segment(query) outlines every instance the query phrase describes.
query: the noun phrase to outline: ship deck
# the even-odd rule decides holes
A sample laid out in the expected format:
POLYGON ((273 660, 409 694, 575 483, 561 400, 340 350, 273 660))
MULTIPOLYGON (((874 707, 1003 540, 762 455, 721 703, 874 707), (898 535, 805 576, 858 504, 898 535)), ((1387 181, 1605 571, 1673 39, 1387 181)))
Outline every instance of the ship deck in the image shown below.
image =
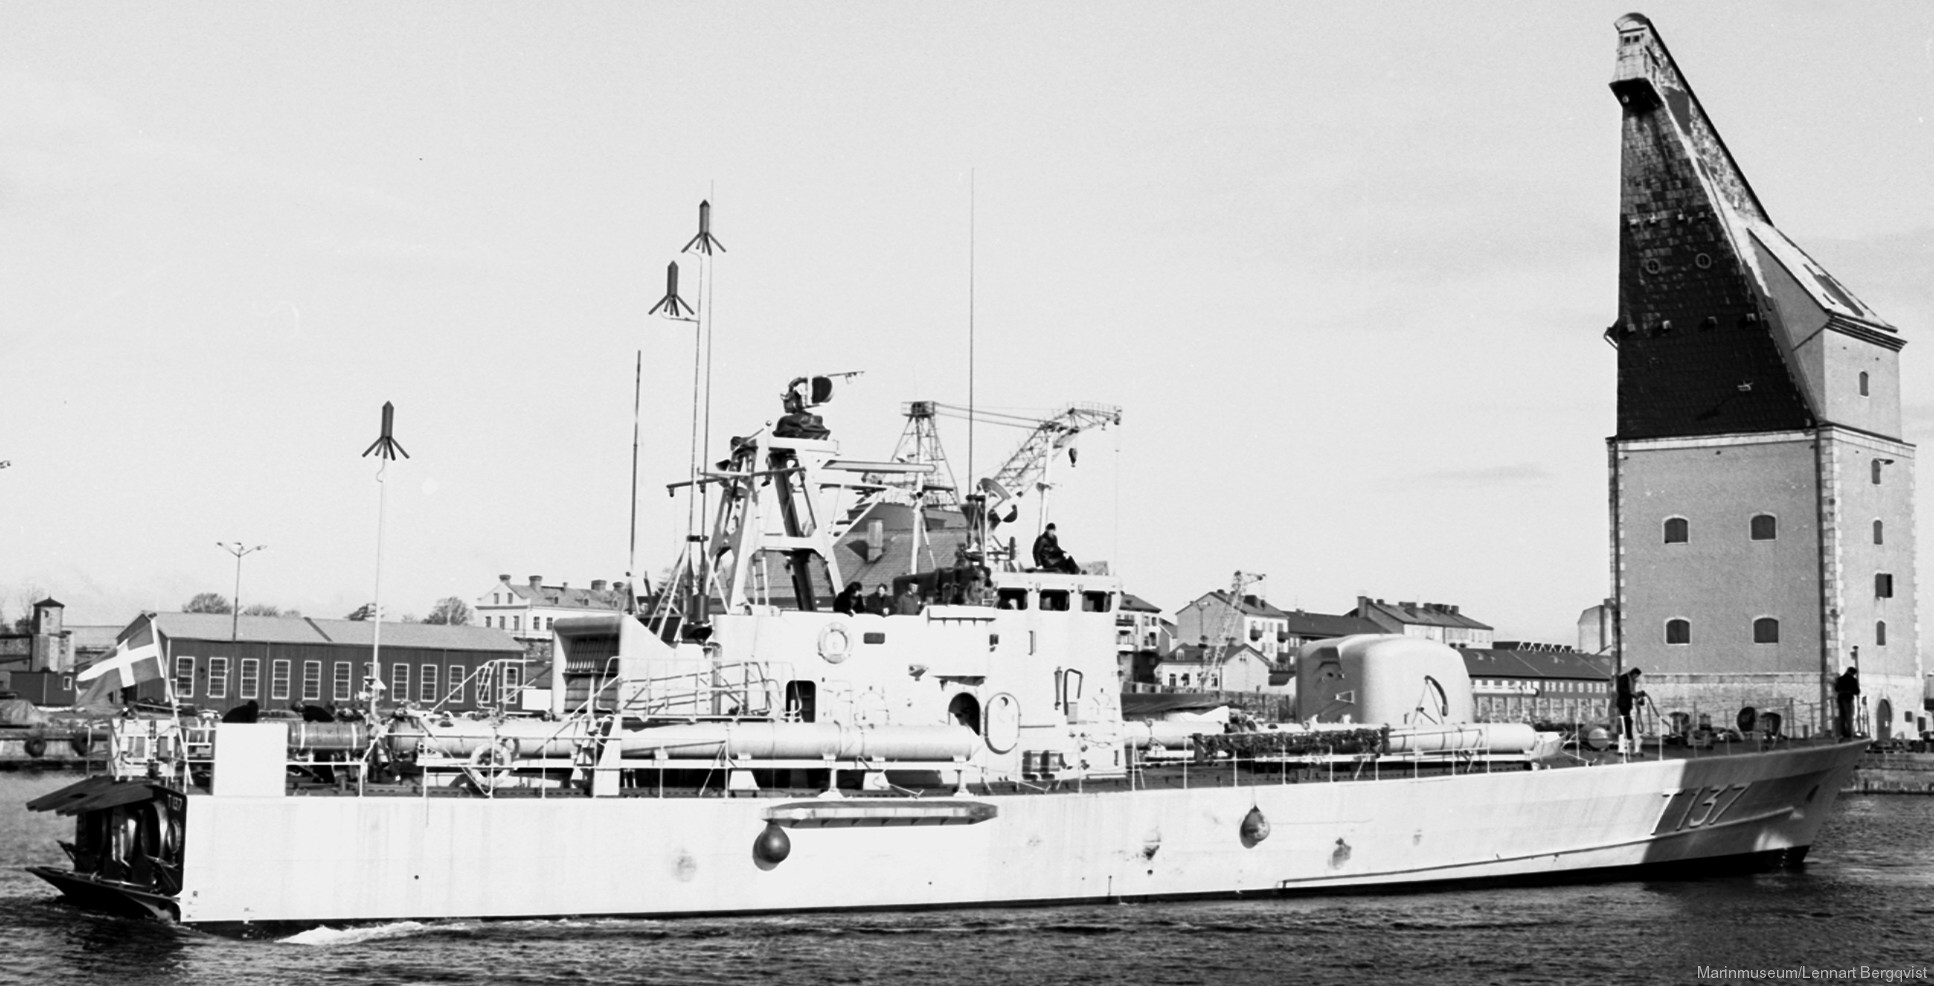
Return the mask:
MULTIPOLYGON (((609 796, 628 798, 752 797, 789 799, 837 794, 878 798, 950 795, 1044 795, 1316 783, 1357 783, 1476 774, 1572 769, 1649 761, 1706 759, 1838 745, 1839 740, 1817 737, 1802 739, 1717 740, 1706 746, 1649 740, 1638 753, 1565 747, 1561 756, 1534 762, 1521 755, 1472 753, 1394 754, 1347 753, 1205 757, 1199 754, 1136 760, 1126 773, 1107 776, 1048 771, 1010 780, 961 779, 957 771, 903 768, 888 762, 812 767, 762 765, 756 761, 655 763, 634 760, 619 768, 620 784, 609 796)), ((290 766, 285 794, 304 797, 591 798, 585 785, 568 780, 578 770, 567 760, 523 761, 494 776, 464 764, 406 765, 381 781, 357 778, 359 763, 295 763, 290 766)), ((187 795, 210 795, 213 781, 208 771, 191 771, 187 795)))

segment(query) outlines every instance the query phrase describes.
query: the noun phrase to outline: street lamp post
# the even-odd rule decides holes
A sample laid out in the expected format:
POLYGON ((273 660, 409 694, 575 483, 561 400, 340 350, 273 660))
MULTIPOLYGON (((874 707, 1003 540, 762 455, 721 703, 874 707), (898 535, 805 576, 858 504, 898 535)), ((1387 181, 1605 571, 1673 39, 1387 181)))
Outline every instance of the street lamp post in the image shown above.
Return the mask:
POLYGON ((265 549, 267 545, 259 545, 248 547, 239 542, 217 542, 218 546, 234 555, 236 559, 236 569, 234 595, 231 604, 232 615, 231 626, 231 642, 238 640, 238 625, 241 608, 239 594, 241 567, 241 561, 244 556, 265 549))

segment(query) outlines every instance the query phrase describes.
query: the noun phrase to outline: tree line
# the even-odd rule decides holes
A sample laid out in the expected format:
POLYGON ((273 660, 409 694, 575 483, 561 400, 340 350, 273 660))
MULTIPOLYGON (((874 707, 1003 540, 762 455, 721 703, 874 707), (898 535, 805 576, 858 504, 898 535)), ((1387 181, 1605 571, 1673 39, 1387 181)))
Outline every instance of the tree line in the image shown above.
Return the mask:
MULTIPOLYGON (((470 622, 473 610, 459 597, 452 596, 437 600, 428 615, 420 619, 413 614, 404 616, 402 622, 416 622, 441 625, 464 625, 470 622)), ((226 596, 213 592, 203 592, 195 595, 181 607, 181 611, 188 613, 234 614, 233 604, 226 596)), ((257 603, 244 607, 239 615, 290 618, 300 618, 303 614, 297 609, 283 609, 271 604, 257 603)), ((369 621, 378 609, 372 602, 359 607, 342 618, 354 621, 369 621)))

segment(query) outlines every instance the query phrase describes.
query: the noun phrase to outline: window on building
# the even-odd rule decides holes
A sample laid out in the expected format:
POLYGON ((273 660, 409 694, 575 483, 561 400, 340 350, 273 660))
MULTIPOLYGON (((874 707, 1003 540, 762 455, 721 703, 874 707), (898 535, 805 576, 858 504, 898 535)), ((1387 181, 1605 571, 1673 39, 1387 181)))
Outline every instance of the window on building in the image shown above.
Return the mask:
POLYGON ((1864 397, 1869 395, 1869 375, 1865 370, 1858 374, 1859 395, 1864 397))
POLYGON ((1889 573, 1875 573, 1875 594, 1877 598, 1891 598, 1893 594, 1893 576, 1889 573))
POLYGON ((1663 529, 1663 543, 1687 543, 1689 539, 1689 527, 1687 519, 1682 517, 1674 517, 1665 519, 1663 529))
POLYGON ((322 696, 322 666, 320 661, 304 661, 303 666, 302 699, 311 702, 321 700, 322 696))
POLYGON ((284 659, 279 659, 271 662, 271 668, 270 699, 277 701, 285 701, 290 698, 291 668, 291 661, 284 659))
POLYGON ((416 670, 422 673, 417 675, 416 684, 416 700, 428 704, 434 704, 436 700, 444 696, 436 694, 437 665, 432 664, 426 664, 416 670))
POLYGON ((517 616, 513 616, 509 619, 511 620, 511 630, 521 630, 521 617, 517 616))
POLYGON ((211 657, 208 662, 208 678, 205 696, 211 699, 226 699, 228 692, 228 657, 211 657))
POLYGON ((1667 621, 1665 628, 1665 643, 1670 644, 1690 644, 1690 624, 1688 620, 1675 618, 1667 621))
POLYGON ((195 659, 191 656, 180 656, 175 658, 175 666, 174 685, 177 699, 194 698, 195 666, 195 659))
POLYGON ((1756 541, 1775 540, 1777 536, 1777 520, 1772 514, 1760 514, 1752 517, 1750 523, 1750 538, 1756 541))
POLYGON ((1881 475, 1882 467, 1882 463, 1877 459, 1870 462, 1871 483, 1875 485, 1880 485, 1882 481, 1881 475))
POLYGON ((1884 545, 1884 525, 1881 520, 1877 519, 1872 522, 1873 539, 1873 543, 1877 545, 1884 545))
POLYGON ((388 683, 390 695, 399 702, 407 701, 410 693, 409 684, 410 666, 406 663, 394 663, 392 667, 391 679, 388 683))
POLYGON ((1885 621, 1877 621, 1875 625, 1875 646, 1886 646, 1887 642, 1887 626, 1885 621))
POLYGON ((335 662, 332 697, 334 701, 342 702, 350 700, 354 694, 353 685, 353 667, 352 662, 335 662))
POLYGON ((448 672, 447 701, 453 704, 462 704, 465 699, 465 683, 464 666, 457 664, 452 664, 447 667, 448 672))
POLYGON ((259 658, 242 658, 239 663, 238 697, 247 700, 259 699, 259 658))
POLYGON ((1753 626, 1753 643, 1779 643, 1779 624, 1777 619, 1769 617, 1762 617, 1755 620, 1753 626))

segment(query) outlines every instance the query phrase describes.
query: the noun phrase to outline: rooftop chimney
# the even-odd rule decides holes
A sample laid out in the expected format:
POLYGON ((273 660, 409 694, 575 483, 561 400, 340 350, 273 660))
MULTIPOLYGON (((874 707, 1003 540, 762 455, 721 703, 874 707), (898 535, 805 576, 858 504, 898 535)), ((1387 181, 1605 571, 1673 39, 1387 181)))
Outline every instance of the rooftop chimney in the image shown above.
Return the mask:
POLYGON ((499 578, 500 582, 508 584, 511 579, 511 575, 507 574, 500 574, 499 578))
POLYGON ((597 592, 601 592, 605 590, 607 584, 605 580, 593 580, 590 586, 592 591, 597 592))
POLYGON ((541 589, 542 579, 541 575, 533 575, 528 577, 528 583, 531 589, 541 589))

